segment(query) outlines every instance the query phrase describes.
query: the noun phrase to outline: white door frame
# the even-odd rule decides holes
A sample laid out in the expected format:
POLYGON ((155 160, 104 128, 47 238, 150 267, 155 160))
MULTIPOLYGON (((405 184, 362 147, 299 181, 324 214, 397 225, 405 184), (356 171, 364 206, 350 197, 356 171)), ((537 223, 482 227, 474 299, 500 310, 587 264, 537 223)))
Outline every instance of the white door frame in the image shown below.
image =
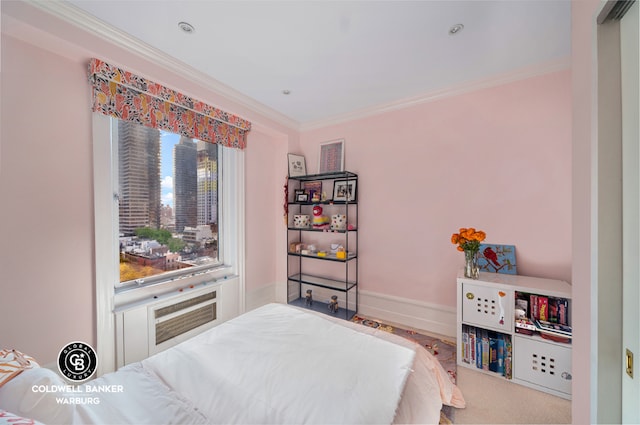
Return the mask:
POLYGON ((622 115, 623 184, 623 302, 622 387, 622 423, 640 423, 640 378, 637 363, 640 359, 640 314, 638 308, 640 304, 640 183, 640 133, 639 129, 640 113, 640 68, 639 64, 640 54, 640 5, 636 1, 620 20, 621 91, 622 115), (627 373, 627 350, 635 357, 631 367, 631 375, 627 373))

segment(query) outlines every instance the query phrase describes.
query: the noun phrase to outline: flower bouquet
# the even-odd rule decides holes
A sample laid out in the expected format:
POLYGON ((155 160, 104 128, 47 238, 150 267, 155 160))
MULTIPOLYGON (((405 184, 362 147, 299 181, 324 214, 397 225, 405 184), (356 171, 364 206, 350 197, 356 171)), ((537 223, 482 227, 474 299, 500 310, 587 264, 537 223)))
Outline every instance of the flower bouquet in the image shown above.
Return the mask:
POLYGON ((478 258, 478 254, 481 242, 485 240, 486 236, 485 232, 480 230, 476 231, 475 228, 460 228, 458 233, 451 234, 451 242, 457 245, 457 250, 465 253, 465 262, 464 275, 469 278, 478 279, 479 275, 478 258))

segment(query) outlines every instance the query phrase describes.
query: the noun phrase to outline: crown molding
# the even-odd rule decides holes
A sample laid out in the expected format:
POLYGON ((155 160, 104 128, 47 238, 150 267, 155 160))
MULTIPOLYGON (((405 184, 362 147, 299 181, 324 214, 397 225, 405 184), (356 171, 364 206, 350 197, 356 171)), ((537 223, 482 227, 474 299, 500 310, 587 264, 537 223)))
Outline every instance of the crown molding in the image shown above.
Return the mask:
POLYGON ((570 56, 561 59, 539 64, 491 77, 458 84, 442 89, 425 93, 407 98, 339 115, 325 119, 301 124, 299 130, 304 132, 381 114, 403 109, 438 100, 505 84, 559 71, 570 69, 570 56))
POLYGON ((46 0, 30 0, 29 4, 46 13, 112 44, 128 51, 158 66, 175 73, 192 82, 205 87, 273 121, 290 129, 300 130, 300 123, 281 113, 230 87, 206 74, 163 52, 102 21, 79 8, 67 2, 46 0))

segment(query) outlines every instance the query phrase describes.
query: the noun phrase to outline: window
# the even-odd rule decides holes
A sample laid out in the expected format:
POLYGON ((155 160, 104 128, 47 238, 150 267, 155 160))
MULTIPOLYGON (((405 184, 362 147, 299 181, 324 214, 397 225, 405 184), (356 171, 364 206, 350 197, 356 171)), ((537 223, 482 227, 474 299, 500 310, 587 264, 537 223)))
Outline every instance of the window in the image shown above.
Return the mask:
POLYGON ((214 144, 147 127, 134 122, 117 120, 117 143, 112 143, 117 163, 118 212, 120 285, 139 284, 148 281, 156 281, 220 264, 219 241, 220 218, 218 200, 220 164, 222 148, 214 144))
MULTIPOLYGON (((244 150, 251 125, 249 121, 101 60, 92 57, 88 67, 93 103, 93 167, 95 234, 95 266, 97 349, 101 361, 98 367, 98 374, 116 370, 116 353, 123 354, 116 345, 116 323, 113 313, 153 302, 158 298, 201 285, 218 284, 224 288, 226 302, 221 317, 232 317, 244 310, 244 150), (195 171, 196 187, 193 191, 193 165, 186 166, 192 171, 184 173, 163 173, 163 139, 177 136, 170 150, 181 144, 180 136, 168 135, 161 131, 175 132, 213 143, 215 156, 206 152, 207 160, 198 170, 198 140, 183 141, 192 158, 195 144, 196 160, 195 171), (119 258, 130 252, 134 254, 164 255, 163 266, 144 276, 121 276, 119 258), (145 149, 136 149, 118 139, 125 139, 127 130, 119 128, 119 119, 145 124, 143 129, 131 127, 128 131, 133 132, 151 128, 153 143, 143 142, 145 149), (189 177, 184 185, 191 188, 189 194, 178 195, 179 181, 185 175, 189 177), (163 183, 166 188, 173 186, 173 204, 169 204, 168 190, 163 201, 163 183), (130 149, 121 159, 118 151, 130 149), (190 195, 192 202, 183 202, 190 195)), ((174 167, 173 150, 169 159, 164 159, 164 166, 174 167)))

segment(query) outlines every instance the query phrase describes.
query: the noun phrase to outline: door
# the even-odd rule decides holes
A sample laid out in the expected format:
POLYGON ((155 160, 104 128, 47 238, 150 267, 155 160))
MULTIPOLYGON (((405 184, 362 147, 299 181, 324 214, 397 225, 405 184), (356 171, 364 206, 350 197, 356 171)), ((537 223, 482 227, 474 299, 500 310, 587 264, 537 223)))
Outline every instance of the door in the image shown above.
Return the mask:
POLYGON ((640 69, 639 65, 640 49, 640 36, 639 27, 640 7, 636 1, 620 21, 621 86, 622 96, 623 209, 623 327, 622 408, 622 423, 640 423, 640 371, 637 365, 640 360, 640 284, 640 166, 639 130, 640 112, 640 69), (633 356, 633 361, 629 358, 627 353, 633 356))

